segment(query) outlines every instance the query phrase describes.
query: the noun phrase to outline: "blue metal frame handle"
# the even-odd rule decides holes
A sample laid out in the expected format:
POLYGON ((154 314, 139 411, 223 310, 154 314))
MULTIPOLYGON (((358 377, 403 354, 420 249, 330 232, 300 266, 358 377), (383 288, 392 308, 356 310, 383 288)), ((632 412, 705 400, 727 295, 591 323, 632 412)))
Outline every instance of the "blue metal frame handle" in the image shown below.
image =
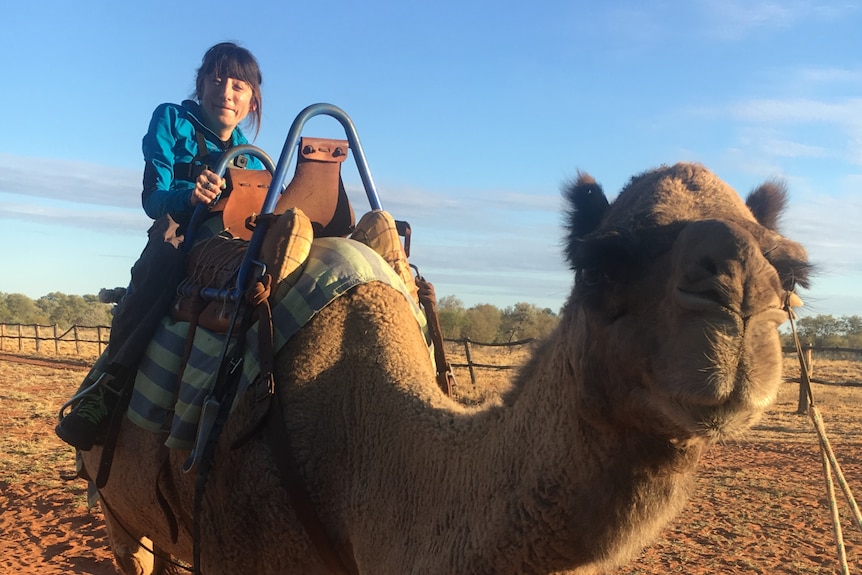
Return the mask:
POLYGON ((213 170, 219 177, 223 177, 227 169, 229 163, 235 158, 241 155, 250 155, 259 159, 270 173, 274 173, 275 166, 270 156, 260 148, 249 144, 245 144, 230 148, 222 154, 219 161, 213 170))
MULTIPOLYGON (((269 214, 273 212, 286 183, 288 170, 292 162, 294 153, 298 146, 302 129, 309 119, 320 114, 331 116, 340 122, 345 132, 350 148, 353 152, 356 165, 365 189, 369 204, 372 210, 381 210, 382 206, 353 122, 345 112, 336 106, 325 103, 317 103, 306 107, 297 115, 290 128, 277 164, 273 166, 272 161, 262 150, 250 145, 243 145, 232 148, 223 154, 214 171, 222 178, 230 161, 238 155, 252 154, 259 158, 273 175, 272 180, 260 213, 269 214)), ((236 301, 240 298, 249 284, 249 275, 256 262, 262 242, 268 227, 268 220, 262 219, 257 222, 238 273, 235 287, 231 290, 207 288, 204 296, 209 299, 236 301)), ((206 206, 198 205, 192 222, 198 215, 198 210, 206 210, 206 206)), ((190 234, 195 229, 190 226, 190 234)))
POLYGON ((275 166, 270 156, 260 148, 247 144, 232 147, 223 154, 213 171, 220 177, 223 177, 229 163, 235 158, 241 155, 251 155, 259 159, 270 173, 274 173, 275 166))
POLYGON ((336 106, 325 103, 316 103, 308 106, 298 114, 291 126, 275 170, 271 185, 261 213, 271 213, 275 206, 287 178, 287 171, 291 163, 294 152, 298 146, 301 132, 306 122, 311 118, 318 115, 328 115, 339 121, 345 132, 350 148, 353 152, 356 165, 363 183, 370 206, 372 210, 383 209, 377 191, 369 170, 366 158, 353 123, 347 114, 341 109, 336 106))
MULTIPOLYGON (((287 180, 287 172, 292 161, 294 152, 298 147, 301 132, 306 122, 312 117, 323 114, 328 115, 338 120, 344 129, 350 146, 353 150, 356 165, 363 183, 370 206, 374 211, 382 208, 376 189, 370 174, 364 152, 352 121, 342 109, 330 104, 319 103, 308 106, 299 113, 291 125, 260 214, 269 214, 273 212, 287 180)), ((242 294, 249 284, 249 275, 258 254, 269 224, 268 220, 262 219, 256 225, 243 261, 239 270, 236 285, 231 295, 232 300, 242 294)))
MULTIPOLYGON (((271 158, 266 152, 259 148, 252 145, 245 144, 231 148, 223 154, 213 171, 220 177, 223 177, 227 169, 228 164, 235 158, 241 155, 250 155, 259 159, 267 170, 272 174, 275 170, 275 166, 271 158)), ((186 237, 184 243, 185 249, 189 249, 192 247, 198 227, 208 209, 207 205, 200 203, 196 206, 186 232, 186 237)))

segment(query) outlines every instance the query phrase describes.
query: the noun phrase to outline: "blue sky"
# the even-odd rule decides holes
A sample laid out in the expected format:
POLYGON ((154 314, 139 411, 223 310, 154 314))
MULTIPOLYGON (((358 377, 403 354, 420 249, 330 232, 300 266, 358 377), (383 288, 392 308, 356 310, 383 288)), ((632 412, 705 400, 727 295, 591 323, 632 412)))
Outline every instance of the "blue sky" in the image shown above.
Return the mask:
MULTIPOLYGON (((522 301, 557 310, 570 292, 572 278, 561 256, 562 225, 560 187, 579 170, 590 172, 613 197, 631 175, 664 163, 698 160, 744 195, 766 179, 784 178, 791 192, 791 206, 782 223, 785 234, 805 244, 819 271, 812 288, 803 294, 809 314, 862 315, 862 193, 862 10, 856 2, 729 0, 598 2, 536 0, 517 4, 440 0, 428 3, 369 0, 361 2, 208 2, 206 12, 183 2, 33 2, 5 6, 1 44, 4 105, 0 133, 0 291, 38 297, 54 291, 80 295, 128 283, 129 269, 144 246, 148 220, 140 207, 141 140, 156 104, 188 98, 202 53, 216 41, 236 40, 256 54, 263 70, 263 127, 255 143, 277 159, 294 116, 309 103, 328 102, 343 108, 354 121, 384 207, 414 228, 412 260, 436 286, 438 295, 457 295, 468 306, 485 302, 504 307, 522 301)), ((335 120, 315 117, 306 125, 305 136, 344 137, 335 120)), ((347 163, 343 173, 358 213, 365 211, 356 171, 347 163)))

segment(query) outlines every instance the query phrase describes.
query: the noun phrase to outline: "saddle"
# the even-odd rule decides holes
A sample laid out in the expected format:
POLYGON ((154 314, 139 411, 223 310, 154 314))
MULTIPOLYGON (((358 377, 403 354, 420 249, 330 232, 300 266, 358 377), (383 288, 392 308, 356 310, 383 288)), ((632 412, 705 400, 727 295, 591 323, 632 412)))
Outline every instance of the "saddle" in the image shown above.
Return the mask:
MULTIPOLYGON (((174 321, 190 321, 189 338, 193 339, 197 325, 219 334, 228 333, 237 303, 216 301, 206 302, 198 295, 204 287, 228 291, 235 286, 240 266, 256 223, 262 218, 271 218, 258 256, 271 280, 264 294, 258 298, 280 297, 291 287, 290 276, 298 270, 308 255, 313 239, 321 237, 348 237, 372 247, 395 270, 409 290, 414 301, 425 309, 438 355, 438 382, 447 395, 451 395, 451 369, 442 357, 443 341, 436 315, 433 288, 425 288, 422 298, 408 261, 411 232, 409 224, 395 219, 384 210, 373 210, 365 214, 357 224, 340 175, 340 168, 349 151, 348 141, 316 138, 302 138, 294 176, 279 198, 272 214, 258 215, 255 211, 262 206, 271 181, 270 172, 228 169, 226 198, 216 203, 215 210, 221 210, 227 235, 223 234, 199 242, 191 250, 188 260, 188 275, 178 289, 179 295, 171 311, 174 321)), ((423 286, 431 286, 422 277, 423 286)))
POLYGON ((272 218, 260 257, 268 270, 276 270, 276 285, 301 263, 294 261, 290 271, 286 263, 299 257, 302 251, 289 253, 287 239, 293 237, 298 242, 309 245, 313 237, 348 236, 354 229, 355 217, 340 176, 340 168, 348 154, 348 141, 303 137, 300 141, 300 151, 294 176, 280 197, 272 214, 259 215, 272 179, 269 171, 228 168, 225 177, 227 186, 221 197, 210 208, 210 212, 221 212, 225 233, 196 243, 189 253, 187 278, 179 285, 177 298, 171 310, 174 321, 187 321, 221 334, 227 331, 236 304, 231 302, 204 302, 199 295, 203 289, 230 290, 235 286, 237 274, 256 223, 260 217, 272 218), (292 214, 278 226, 273 223, 292 210, 298 210, 304 215, 299 218, 292 214))

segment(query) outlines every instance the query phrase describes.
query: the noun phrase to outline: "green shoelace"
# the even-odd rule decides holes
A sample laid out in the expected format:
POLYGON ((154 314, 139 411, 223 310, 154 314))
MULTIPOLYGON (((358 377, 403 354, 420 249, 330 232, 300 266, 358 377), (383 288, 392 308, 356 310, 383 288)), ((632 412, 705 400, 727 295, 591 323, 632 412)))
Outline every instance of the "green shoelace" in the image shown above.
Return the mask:
POLYGON ((75 411, 78 416, 97 426, 107 416, 109 411, 105 401, 105 389, 100 386, 94 392, 83 397, 79 405, 75 411))

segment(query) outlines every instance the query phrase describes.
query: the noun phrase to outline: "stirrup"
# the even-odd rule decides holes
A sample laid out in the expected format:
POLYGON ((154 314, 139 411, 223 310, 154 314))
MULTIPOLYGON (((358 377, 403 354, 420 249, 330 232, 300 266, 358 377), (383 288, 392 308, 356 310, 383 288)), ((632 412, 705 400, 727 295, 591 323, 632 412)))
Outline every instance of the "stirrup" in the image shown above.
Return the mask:
POLYGON ((64 412, 80 401, 83 397, 96 390, 99 386, 104 385, 107 391, 117 394, 118 395, 121 393, 107 385, 109 382, 115 380, 117 377, 107 372, 103 372, 95 382, 89 386, 79 391, 63 404, 61 406, 58 413, 58 418, 61 422, 66 415, 64 412))

